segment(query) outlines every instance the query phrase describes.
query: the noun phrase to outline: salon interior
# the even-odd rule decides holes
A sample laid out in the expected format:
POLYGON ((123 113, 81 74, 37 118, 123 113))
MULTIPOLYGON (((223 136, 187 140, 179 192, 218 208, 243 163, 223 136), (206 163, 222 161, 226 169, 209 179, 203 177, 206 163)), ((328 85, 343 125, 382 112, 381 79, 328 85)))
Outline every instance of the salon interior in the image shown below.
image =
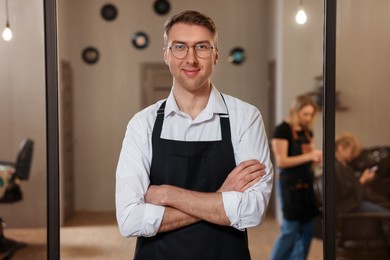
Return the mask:
MULTIPOLYGON (((248 0, 236 1, 214 0, 147 0, 143 1, 113 0, 56 0, 58 82, 58 119, 59 149, 60 251, 61 259, 128 259, 132 257, 136 239, 120 237, 115 218, 115 170, 127 123, 136 112, 168 94, 172 79, 163 60, 163 24, 170 15, 188 9, 198 10, 212 17, 217 25, 219 36, 219 60, 212 78, 213 83, 222 92, 239 98, 256 106, 261 112, 269 139, 274 128, 288 115, 291 102, 296 95, 311 94, 319 106, 314 127, 316 148, 323 149, 323 124, 324 12, 324 0, 248 0)), ((26 140, 32 141, 32 158, 28 174, 18 181, 19 197, 0 203, 3 237, 19 243, 9 256, 4 248, 0 252, 2 259, 45 259, 48 253, 47 238, 48 208, 47 175, 47 129, 45 39, 45 6, 43 0, 0 0, 0 118, 0 162, 15 162, 26 140)), ((362 145, 378 163, 387 160, 390 142, 390 87, 390 0, 342 0, 337 2, 336 28, 335 111, 335 135, 347 131, 358 137, 362 145)), ((253 260, 269 259, 273 244, 279 233, 280 208, 273 193, 264 222, 259 227, 248 229, 250 250, 253 260)), ((322 233, 315 234, 307 260, 324 259, 324 246, 322 233)), ((381 188, 390 181, 390 168, 379 172, 381 188)), ((334 242, 338 241, 340 230, 336 227, 334 242)), ((356 249, 366 253, 370 250, 362 245, 356 249)), ((275 166, 275 183, 278 178, 278 170, 275 166)))

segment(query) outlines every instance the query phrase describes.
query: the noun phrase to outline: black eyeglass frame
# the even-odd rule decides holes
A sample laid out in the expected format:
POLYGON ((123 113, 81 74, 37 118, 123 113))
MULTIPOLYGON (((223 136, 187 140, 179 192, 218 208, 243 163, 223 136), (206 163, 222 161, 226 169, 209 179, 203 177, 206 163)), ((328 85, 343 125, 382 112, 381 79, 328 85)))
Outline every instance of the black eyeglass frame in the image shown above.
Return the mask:
POLYGON ((218 47, 214 45, 212 45, 208 43, 199 43, 192 45, 188 45, 184 43, 179 43, 177 42, 168 47, 168 48, 172 54, 176 59, 182 59, 186 58, 189 52, 189 49, 192 48, 194 49, 195 56, 201 59, 205 59, 209 57, 214 49, 218 49, 218 47), (172 46, 176 44, 181 44, 187 47, 185 48, 187 49, 185 55, 182 57, 177 57, 172 50, 172 46), (199 55, 195 47, 198 45, 206 45, 210 47, 210 51, 208 55, 204 57, 199 56, 199 55))

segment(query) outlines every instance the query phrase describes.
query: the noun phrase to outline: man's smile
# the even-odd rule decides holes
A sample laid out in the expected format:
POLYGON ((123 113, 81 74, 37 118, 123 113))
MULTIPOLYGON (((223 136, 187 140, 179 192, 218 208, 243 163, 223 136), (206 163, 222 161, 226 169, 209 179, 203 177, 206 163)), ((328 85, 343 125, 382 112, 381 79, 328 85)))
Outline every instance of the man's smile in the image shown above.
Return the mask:
POLYGON ((183 68, 182 70, 186 75, 191 76, 195 76, 199 73, 200 69, 196 68, 183 68))

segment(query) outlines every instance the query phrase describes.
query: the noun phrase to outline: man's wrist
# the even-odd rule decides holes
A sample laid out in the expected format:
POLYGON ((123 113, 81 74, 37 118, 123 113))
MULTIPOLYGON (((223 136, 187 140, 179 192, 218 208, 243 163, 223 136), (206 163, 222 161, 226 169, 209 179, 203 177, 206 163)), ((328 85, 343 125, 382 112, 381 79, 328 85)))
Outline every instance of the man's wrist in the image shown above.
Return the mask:
POLYGON ((163 191, 164 196, 162 196, 161 201, 162 205, 167 206, 173 207, 172 206, 174 205, 172 205, 175 200, 175 197, 176 191, 178 188, 174 186, 168 185, 163 185, 160 187, 164 190, 163 191))

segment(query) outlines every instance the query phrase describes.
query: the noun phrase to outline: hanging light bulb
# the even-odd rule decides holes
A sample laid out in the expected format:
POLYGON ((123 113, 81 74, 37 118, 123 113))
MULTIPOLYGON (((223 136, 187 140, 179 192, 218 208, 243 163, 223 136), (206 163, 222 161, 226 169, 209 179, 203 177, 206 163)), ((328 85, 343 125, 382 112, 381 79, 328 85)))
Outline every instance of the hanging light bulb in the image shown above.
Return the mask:
POLYGON ((10 28, 8 23, 7 22, 6 27, 3 32, 2 34, 2 38, 6 41, 10 41, 12 39, 13 35, 13 34, 10 28))
POLYGON ((304 11, 303 1, 301 0, 300 3, 300 5, 297 13, 295 19, 297 23, 301 25, 305 24, 307 20, 307 16, 305 10, 304 11))
POLYGON ((6 4, 6 27, 3 31, 2 34, 2 38, 6 41, 10 41, 12 39, 13 35, 12 31, 11 31, 9 22, 8 5, 8 0, 5 0, 6 4))

